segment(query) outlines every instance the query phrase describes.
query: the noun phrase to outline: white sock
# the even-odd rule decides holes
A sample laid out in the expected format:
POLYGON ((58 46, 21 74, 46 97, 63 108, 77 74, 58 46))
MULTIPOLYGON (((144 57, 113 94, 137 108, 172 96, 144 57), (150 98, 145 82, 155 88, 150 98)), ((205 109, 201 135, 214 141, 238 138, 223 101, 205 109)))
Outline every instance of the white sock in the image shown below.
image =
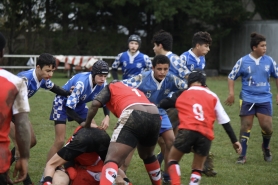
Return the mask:
POLYGON ((201 176, 200 175, 194 174, 192 172, 190 179, 189 185, 199 185, 200 184, 201 176))

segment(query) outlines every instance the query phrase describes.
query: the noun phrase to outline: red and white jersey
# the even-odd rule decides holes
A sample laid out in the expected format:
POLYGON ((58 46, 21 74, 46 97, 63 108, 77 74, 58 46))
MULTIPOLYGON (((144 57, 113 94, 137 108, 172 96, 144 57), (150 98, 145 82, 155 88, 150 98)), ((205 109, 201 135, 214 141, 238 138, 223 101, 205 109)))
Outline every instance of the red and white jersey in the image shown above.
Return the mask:
POLYGON ((216 118, 219 124, 228 123, 230 120, 221 103, 217 95, 208 89, 204 87, 200 86, 193 86, 185 91, 177 98, 176 105, 180 122, 179 129, 184 129, 196 131, 200 133, 212 141, 214 138, 213 125, 216 118))
POLYGON ((109 102, 106 105, 110 111, 114 113, 116 117, 118 117, 119 118, 123 111, 124 110, 129 107, 136 104, 151 105, 155 106, 154 104, 149 101, 146 97, 144 93, 139 90, 138 89, 129 87, 124 84, 120 82, 116 83, 109 84, 109 89, 111 94, 111 98, 109 102))
POLYGON ((0 82, 1 86, 0 97, 0 150, 0 173, 4 173, 9 169, 10 163, 10 158, 11 156, 9 148, 10 141, 8 136, 10 129, 10 123, 13 115, 23 112, 29 112, 30 110, 27 93, 27 88, 25 82, 20 78, 5 70, 0 69, 0 82))

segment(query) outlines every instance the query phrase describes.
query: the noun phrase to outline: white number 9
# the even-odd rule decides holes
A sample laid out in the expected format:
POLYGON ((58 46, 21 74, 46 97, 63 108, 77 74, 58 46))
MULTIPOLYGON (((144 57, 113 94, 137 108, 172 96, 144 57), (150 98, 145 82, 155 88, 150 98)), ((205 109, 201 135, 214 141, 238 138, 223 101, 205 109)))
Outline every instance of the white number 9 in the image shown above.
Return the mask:
POLYGON ((195 115, 195 118, 200 121, 204 121, 205 117, 204 119, 204 113, 202 109, 202 105, 198 104, 194 104, 193 107, 193 111, 195 115))

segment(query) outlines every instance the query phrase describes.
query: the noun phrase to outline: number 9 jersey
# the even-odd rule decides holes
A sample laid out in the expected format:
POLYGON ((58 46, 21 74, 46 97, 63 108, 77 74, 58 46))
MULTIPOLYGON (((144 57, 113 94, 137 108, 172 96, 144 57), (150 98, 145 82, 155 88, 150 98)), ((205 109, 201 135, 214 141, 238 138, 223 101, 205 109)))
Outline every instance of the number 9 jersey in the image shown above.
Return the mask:
POLYGON ((185 129, 195 131, 200 133, 206 137, 210 140, 214 140, 214 135, 213 128, 214 122, 217 118, 218 124, 224 124, 230 122, 230 120, 228 116, 220 102, 218 96, 207 88, 199 86, 192 86, 187 90, 183 91, 183 93, 177 98, 175 106, 177 109, 180 122, 179 129, 185 129))

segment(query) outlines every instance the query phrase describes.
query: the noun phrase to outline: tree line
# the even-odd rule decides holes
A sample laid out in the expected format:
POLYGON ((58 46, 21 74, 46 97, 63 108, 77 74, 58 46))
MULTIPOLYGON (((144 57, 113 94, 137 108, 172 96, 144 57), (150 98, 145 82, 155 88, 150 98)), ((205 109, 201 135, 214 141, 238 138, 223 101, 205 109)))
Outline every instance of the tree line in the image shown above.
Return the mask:
POLYGON ((151 38, 156 31, 163 29, 171 33, 174 39, 173 50, 175 53, 180 54, 191 47, 191 39, 193 34, 198 31, 207 31, 212 35, 213 41, 213 46, 217 52, 219 40, 223 37, 228 35, 232 31, 238 29, 243 22, 250 19, 254 13, 261 11, 264 19, 275 19, 277 3, 270 0, 261 1, 257 0, 253 1, 259 5, 255 12, 248 12, 245 8, 243 1, 239 0, 132 0, 95 0, 91 1, 85 0, 3 0, 0 3, 0 31, 4 33, 8 41, 7 47, 9 54, 39 54, 43 52, 48 52, 53 54, 74 55, 105 55, 114 56, 127 49, 127 39, 130 34, 137 34, 141 35, 142 41, 141 51, 153 57, 151 38), (262 7, 267 7, 274 12, 267 11, 262 7))

